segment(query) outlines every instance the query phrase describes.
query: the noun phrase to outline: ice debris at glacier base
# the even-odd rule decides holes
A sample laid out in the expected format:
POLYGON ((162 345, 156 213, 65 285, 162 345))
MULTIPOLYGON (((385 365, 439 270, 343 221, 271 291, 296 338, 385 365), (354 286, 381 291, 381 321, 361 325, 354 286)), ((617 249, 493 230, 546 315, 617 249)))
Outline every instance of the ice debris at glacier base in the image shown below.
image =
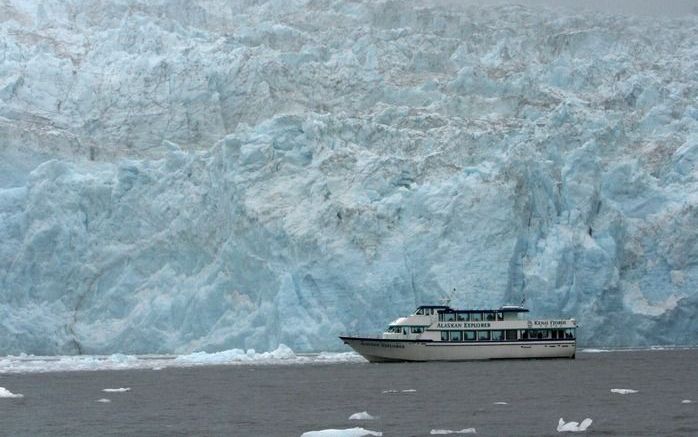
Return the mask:
MULTIPOLYGON (((33 373, 75 371, 88 371, 138 369, 160 370, 173 367, 187 367, 213 365, 305 365, 339 363, 366 363, 366 359, 355 353, 326 353, 298 355, 289 353, 287 346, 281 345, 277 350, 263 353, 257 353, 252 350, 245 351, 239 350, 224 351, 210 354, 204 353, 195 353, 177 356, 159 355, 130 356, 124 355, 98 356, 85 355, 79 356, 37 356, 27 355, 0 357, 0 374, 33 373)), ((123 387, 115 390, 125 391, 123 387)))
POLYGON ((579 343, 606 346, 693 343, 696 332, 691 322, 698 311, 698 120, 696 64, 698 23, 694 14, 678 18, 639 17, 513 6, 431 5, 418 1, 249 3, 233 10, 224 2, 155 3, 132 0, 85 2, 9 0, 0 6, 0 187, 0 350, 6 354, 184 353, 242 348, 269 351, 284 342, 297 351, 339 350, 339 332, 376 331, 418 304, 433 303, 454 287, 453 304, 480 307, 519 302, 525 294, 534 317, 576 317, 580 323, 579 343))

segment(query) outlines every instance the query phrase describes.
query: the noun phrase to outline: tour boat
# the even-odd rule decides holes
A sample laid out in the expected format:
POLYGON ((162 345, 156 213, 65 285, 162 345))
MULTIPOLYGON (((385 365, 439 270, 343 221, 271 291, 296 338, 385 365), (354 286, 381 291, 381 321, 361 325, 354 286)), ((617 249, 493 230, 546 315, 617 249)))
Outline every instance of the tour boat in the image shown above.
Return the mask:
POLYGON ((447 305, 419 306, 413 314, 393 321, 381 336, 339 336, 342 341, 371 362, 414 361, 454 361, 500 359, 546 358, 575 358, 576 346, 576 319, 561 319, 531 320, 523 317, 529 310, 521 306, 503 306, 497 309, 456 310, 447 305))

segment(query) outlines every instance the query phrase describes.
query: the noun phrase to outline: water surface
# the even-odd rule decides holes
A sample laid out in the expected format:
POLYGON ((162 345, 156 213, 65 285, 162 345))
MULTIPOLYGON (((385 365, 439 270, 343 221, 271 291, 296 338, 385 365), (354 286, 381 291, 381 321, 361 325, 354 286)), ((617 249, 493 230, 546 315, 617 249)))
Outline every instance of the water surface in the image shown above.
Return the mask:
POLYGON ((21 399, 0 399, 0 435, 142 435, 298 436, 307 430, 360 427, 383 432, 384 436, 427 436, 433 428, 457 430, 475 427, 479 436, 563 436, 555 431, 559 419, 580 421, 589 416, 594 422, 585 435, 630 436, 698 436, 698 349, 685 350, 579 353, 576 360, 518 360, 485 362, 372 364, 366 363, 226 366, 27 374, 0 375, 0 386, 25 396, 21 399), (380 418, 373 421, 349 421, 348 416, 362 410, 380 418), (131 387, 130 392, 105 394, 103 388, 131 387), (611 393, 612 388, 636 389, 639 393, 623 395, 611 393), (111 399, 109 403, 95 402, 101 398, 111 399), (688 398, 694 403, 681 403, 688 398))

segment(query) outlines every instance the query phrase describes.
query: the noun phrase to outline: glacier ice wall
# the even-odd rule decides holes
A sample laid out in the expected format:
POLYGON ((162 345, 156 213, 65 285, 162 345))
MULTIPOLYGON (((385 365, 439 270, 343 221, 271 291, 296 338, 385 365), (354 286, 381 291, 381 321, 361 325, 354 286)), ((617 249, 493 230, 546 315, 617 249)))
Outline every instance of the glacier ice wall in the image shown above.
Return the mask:
POLYGON ((698 333, 698 45, 697 16, 651 18, 517 6, 385 1, 95 1, 8 1, 0 6, 0 353, 128 353, 210 351, 239 347, 272 350, 281 342, 297 350, 340 349, 337 333, 376 330, 417 304, 433 302, 454 288, 454 305, 487 306, 519 302, 525 294, 534 315, 577 317, 582 344, 610 345, 695 344, 698 333))

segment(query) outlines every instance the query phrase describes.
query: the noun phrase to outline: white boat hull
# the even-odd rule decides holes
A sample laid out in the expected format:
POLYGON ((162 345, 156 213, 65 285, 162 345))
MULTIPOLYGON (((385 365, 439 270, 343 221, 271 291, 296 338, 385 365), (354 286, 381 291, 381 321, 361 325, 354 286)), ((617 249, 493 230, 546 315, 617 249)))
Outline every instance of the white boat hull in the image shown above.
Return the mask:
POLYGON ((362 337, 350 337, 342 336, 341 339, 354 350, 371 362, 412 361, 455 361, 507 359, 550 358, 575 358, 576 344, 575 340, 493 342, 473 342, 463 343, 413 340, 409 341, 378 339, 362 337))

